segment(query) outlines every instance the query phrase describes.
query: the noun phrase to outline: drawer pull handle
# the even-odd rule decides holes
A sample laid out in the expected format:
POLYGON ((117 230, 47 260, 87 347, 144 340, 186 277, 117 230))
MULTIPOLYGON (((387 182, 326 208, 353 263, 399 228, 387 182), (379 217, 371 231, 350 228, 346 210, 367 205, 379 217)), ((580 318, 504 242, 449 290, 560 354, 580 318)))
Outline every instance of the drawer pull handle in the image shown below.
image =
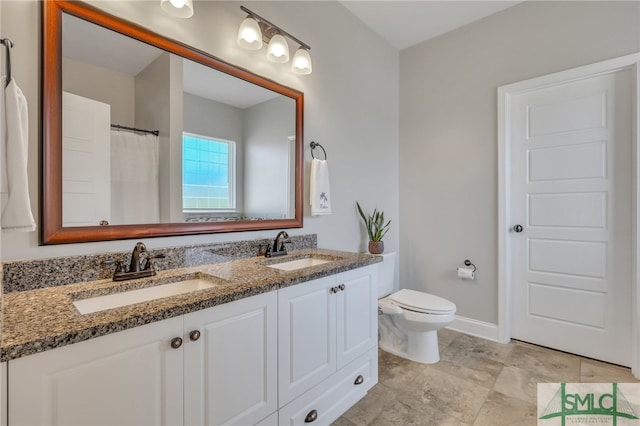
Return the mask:
POLYGON ((309 423, 313 422, 317 419, 318 415, 317 410, 313 409, 315 410, 310 411, 305 418, 305 423, 309 423))
POLYGON ((346 290, 345 289, 345 284, 340 284, 339 289, 342 291, 346 290))
POLYGON ((194 330, 190 332, 189 337, 191 341, 196 341, 200 339, 201 334, 199 330, 194 330))
POLYGON ((183 342, 181 337, 176 337, 171 340, 171 346, 173 349, 177 349, 181 347, 183 342))
POLYGON ((354 385, 361 385, 364 381, 364 377, 362 375, 358 375, 354 382, 354 385))

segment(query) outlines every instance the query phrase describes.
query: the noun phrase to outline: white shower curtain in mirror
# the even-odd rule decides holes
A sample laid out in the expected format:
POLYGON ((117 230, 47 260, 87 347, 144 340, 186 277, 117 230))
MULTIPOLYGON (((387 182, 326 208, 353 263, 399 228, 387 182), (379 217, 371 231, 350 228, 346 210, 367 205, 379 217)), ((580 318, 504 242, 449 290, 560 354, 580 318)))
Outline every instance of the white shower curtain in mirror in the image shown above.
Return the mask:
POLYGON ((155 223, 159 223, 159 145, 158 136, 151 134, 142 134, 118 130, 111 130, 111 225, 155 223))

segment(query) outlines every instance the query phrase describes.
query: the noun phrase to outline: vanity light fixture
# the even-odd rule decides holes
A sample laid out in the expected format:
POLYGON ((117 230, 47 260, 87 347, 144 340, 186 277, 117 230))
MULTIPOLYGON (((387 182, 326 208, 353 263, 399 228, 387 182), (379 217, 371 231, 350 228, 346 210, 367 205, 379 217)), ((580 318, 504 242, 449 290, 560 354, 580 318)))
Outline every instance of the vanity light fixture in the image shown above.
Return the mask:
POLYGON ((312 65, 310 56, 309 51, 305 48, 301 46, 295 53, 292 60, 292 71, 295 73, 305 75, 312 73, 312 65))
POLYGON ((194 13, 192 0, 160 0, 160 4, 162 9, 169 14, 176 17, 183 18, 190 18, 194 13))
POLYGON ((278 63, 284 63, 288 62, 289 58, 289 52, 288 45, 286 40, 283 36, 279 34, 275 34, 271 39, 268 46, 267 53, 267 57, 270 61, 278 63))
POLYGON ((240 26, 238 33, 237 41, 240 46, 246 49, 253 50, 258 50, 262 48, 263 42, 268 44, 267 53, 267 57, 270 61, 280 63, 285 63, 289 61, 289 48, 287 38, 300 45, 293 57, 292 64, 292 72, 304 75, 312 73, 312 69, 310 53, 310 46, 243 6, 240 6, 241 10, 247 13, 247 17, 243 21, 240 26))
POLYGON ((238 33, 237 43, 242 47, 249 50, 258 50, 262 48, 263 44, 263 39, 259 24, 253 17, 247 16, 241 24, 238 33))

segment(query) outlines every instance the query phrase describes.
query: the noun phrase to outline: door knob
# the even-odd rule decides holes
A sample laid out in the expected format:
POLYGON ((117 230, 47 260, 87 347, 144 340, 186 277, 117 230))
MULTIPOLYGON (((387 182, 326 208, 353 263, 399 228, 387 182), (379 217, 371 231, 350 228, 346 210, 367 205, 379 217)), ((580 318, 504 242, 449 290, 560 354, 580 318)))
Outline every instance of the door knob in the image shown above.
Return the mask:
POLYGON ((176 337, 171 340, 171 346, 173 349, 177 349, 181 347, 183 342, 181 338, 180 337, 176 337))
POLYGON ((199 330, 194 330, 190 332, 189 337, 191 341, 196 341, 200 338, 201 334, 199 330))
POLYGON ((518 224, 514 226, 513 229, 516 233, 519 233, 523 231, 523 227, 519 224, 518 224))

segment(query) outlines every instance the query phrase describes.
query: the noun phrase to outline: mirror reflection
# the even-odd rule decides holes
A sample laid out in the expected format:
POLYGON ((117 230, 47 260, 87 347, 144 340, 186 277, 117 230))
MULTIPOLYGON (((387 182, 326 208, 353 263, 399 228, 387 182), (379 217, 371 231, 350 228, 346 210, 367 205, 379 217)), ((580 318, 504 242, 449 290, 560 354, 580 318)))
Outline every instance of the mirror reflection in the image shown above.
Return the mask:
POLYGON ((67 14, 62 13, 62 227, 72 227, 143 224, 242 221, 288 219, 295 218, 296 100, 278 93, 67 14))

